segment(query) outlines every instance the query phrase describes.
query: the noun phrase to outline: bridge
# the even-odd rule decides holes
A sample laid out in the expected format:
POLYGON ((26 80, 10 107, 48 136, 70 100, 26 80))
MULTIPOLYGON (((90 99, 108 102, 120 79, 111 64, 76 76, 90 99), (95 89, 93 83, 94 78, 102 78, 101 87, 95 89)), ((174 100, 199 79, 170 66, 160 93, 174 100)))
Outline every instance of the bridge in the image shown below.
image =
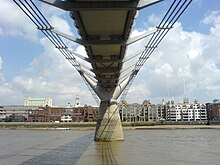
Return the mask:
POLYGON ((100 102, 100 109, 95 134, 94 140, 99 141, 105 141, 124 140, 124 139, 118 107, 118 99, 123 101, 134 79, 147 60, 154 51, 165 36, 190 4, 193 0, 174 0, 171 4, 158 26, 153 29, 133 38, 130 37, 131 32, 135 19, 138 15, 139 10, 147 10, 147 7, 161 3, 162 0, 39 0, 43 3, 59 8, 68 12, 74 23, 80 37, 80 39, 60 31, 51 25, 33 1, 21 0, 13 0, 18 6, 36 26, 64 56, 78 72, 89 88, 92 94, 98 103, 100 102), (150 37, 145 47, 137 52, 125 56, 128 46, 146 37, 150 37), (71 50, 62 39, 67 39, 73 42, 84 46, 87 54, 87 58, 71 50), (132 61, 132 66, 125 66, 129 61, 132 61), (133 61, 135 57, 139 57, 137 61, 133 61), (83 59, 88 65, 81 62, 83 59))

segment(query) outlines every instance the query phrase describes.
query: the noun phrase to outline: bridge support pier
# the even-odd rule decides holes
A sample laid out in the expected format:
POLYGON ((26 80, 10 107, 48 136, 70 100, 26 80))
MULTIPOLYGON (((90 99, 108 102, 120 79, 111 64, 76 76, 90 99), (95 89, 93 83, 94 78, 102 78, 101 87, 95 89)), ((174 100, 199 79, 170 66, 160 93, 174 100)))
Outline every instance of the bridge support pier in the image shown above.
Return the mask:
POLYGON ((97 124, 96 126, 96 130, 94 140, 97 141, 113 141, 124 140, 124 137, 121 122, 119 113, 119 109, 116 101, 101 101, 97 124))

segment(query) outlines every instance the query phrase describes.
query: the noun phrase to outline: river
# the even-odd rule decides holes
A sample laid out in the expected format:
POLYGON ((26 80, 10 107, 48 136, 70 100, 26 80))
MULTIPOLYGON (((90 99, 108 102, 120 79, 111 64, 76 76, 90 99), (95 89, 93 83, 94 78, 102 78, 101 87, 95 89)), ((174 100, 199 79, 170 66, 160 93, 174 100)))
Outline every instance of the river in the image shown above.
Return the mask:
POLYGON ((0 130, 0 165, 76 165, 156 165, 220 165, 220 129, 156 129, 158 130, 151 129, 149 130, 124 130, 125 141, 111 142, 93 142, 94 132, 93 130, 86 131, 74 130, 15 130, 0 130))

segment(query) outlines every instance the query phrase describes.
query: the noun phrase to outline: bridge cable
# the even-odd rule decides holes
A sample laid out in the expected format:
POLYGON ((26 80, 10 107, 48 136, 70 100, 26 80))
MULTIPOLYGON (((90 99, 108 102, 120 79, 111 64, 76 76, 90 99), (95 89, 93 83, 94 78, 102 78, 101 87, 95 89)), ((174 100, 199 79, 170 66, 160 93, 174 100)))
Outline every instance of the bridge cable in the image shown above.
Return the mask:
POLYGON ((145 47, 145 49, 141 54, 137 62, 136 63, 134 70, 131 74, 131 80, 126 87, 120 99, 120 101, 124 101, 125 98, 132 83, 133 83, 134 79, 144 64, 157 47, 159 44, 167 34, 169 31, 180 17, 190 4, 193 1, 191 0, 185 0, 184 3, 182 0, 176 1, 178 0, 174 0, 163 18, 157 27, 158 29, 158 31, 154 32, 154 33, 150 39, 145 47), (182 1, 183 3, 181 4, 182 1), (176 3, 177 1, 177 5, 176 3))
POLYGON ((36 26, 38 30, 40 30, 49 40, 63 55, 70 63, 71 65, 75 67, 75 68, 86 83, 96 102, 99 104, 99 99, 95 92, 93 90, 92 91, 90 86, 86 81, 83 74, 84 74, 83 69, 82 71, 81 66, 77 61, 73 54, 66 50, 68 48, 62 40, 59 35, 51 31, 53 28, 44 16, 37 7, 32 0, 29 1, 25 0, 23 2, 20 0, 13 0, 17 6, 21 9, 36 26))

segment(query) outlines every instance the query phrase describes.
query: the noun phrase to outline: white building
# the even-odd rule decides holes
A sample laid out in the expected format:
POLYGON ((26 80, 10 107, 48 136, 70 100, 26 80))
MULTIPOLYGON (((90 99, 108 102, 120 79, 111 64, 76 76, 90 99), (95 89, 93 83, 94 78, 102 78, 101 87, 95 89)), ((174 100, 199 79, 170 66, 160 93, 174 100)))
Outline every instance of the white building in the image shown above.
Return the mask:
POLYGON ((173 121, 203 121, 207 120, 207 114, 205 105, 203 104, 198 103, 197 99, 196 101, 195 99, 193 103, 185 102, 185 100, 184 99, 183 103, 176 103, 172 102, 172 104, 168 104, 167 113, 168 120, 173 121))
POLYGON ((65 111, 66 112, 62 113, 61 118, 61 122, 72 122, 72 115, 73 111, 73 107, 68 101, 67 107, 66 105, 65 111))
POLYGON ((61 122, 72 122, 72 115, 68 113, 63 113, 61 117, 61 122))
POLYGON ((52 107, 52 99, 51 97, 39 98, 26 97, 24 101, 24 106, 39 106, 44 107, 48 106, 52 107))

